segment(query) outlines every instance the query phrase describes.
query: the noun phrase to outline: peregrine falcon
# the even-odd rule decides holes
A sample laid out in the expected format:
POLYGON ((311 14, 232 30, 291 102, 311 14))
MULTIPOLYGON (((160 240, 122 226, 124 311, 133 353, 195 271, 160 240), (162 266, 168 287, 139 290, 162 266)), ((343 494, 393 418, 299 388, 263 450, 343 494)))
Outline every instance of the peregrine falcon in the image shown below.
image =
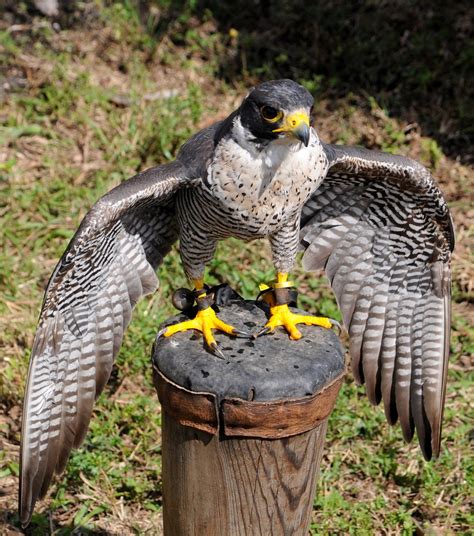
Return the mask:
POLYGON ((293 340, 301 337, 297 323, 331 326, 329 319, 294 314, 288 307, 289 276, 299 248, 303 250, 303 267, 310 272, 324 267, 337 298, 350 339, 353 373, 358 383, 365 383, 370 401, 377 405, 382 399, 388 421, 392 424, 399 418, 405 439, 411 441, 415 427, 425 459, 439 454, 449 346, 450 312, 450 257, 455 243, 450 213, 440 191, 428 170, 413 160, 399 156, 321 142, 310 121, 313 98, 307 90, 289 79, 265 82, 251 90, 231 116, 201 131, 184 144, 173 162, 144 171, 105 194, 86 215, 54 271, 48 284, 32 350, 24 405, 21 454, 20 515, 23 526, 29 522, 36 500, 45 494, 53 474, 63 471, 71 450, 82 443, 91 417, 93 403, 107 382, 133 308, 140 296, 153 292, 159 283, 154 272, 178 237, 183 267, 193 286, 198 309, 194 319, 167 328, 164 337, 188 329, 201 330, 209 348, 219 352, 212 330, 220 330, 234 336, 240 333, 218 318, 204 284, 204 267, 213 258, 218 240, 231 236, 246 240, 269 237, 276 274, 269 317, 264 333, 283 325, 293 340))

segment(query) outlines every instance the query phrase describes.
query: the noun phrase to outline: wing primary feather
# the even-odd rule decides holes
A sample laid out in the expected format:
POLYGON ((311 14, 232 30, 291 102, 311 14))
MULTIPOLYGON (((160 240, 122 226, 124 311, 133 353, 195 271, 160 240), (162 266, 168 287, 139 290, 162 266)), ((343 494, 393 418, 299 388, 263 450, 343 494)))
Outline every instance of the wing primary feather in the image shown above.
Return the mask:
POLYGON ((382 397, 384 404, 384 409, 387 420, 390 425, 394 425, 398 419, 398 414, 396 405, 394 373, 395 369, 396 345, 397 313, 397 304, 395 299, 395 303, 390 302, 387 309, 381 353, 381 387, 382 397))
MULTIPOLYGON (((47 424, 48 429, 45 433, 44 450, 40 445, 40 452, 41 460, 40 465, 41 471, 37 476, 38 498, 44 497, 55 470, 60 451, 63 447, 61 440, 63 420, 63 416, 65 408, 65 401, 64 397, 60 396, 55 392, 50 416, 47 424)), ((58 349, 58 358, 56 361, 56 367, 54 379, 57 388, 59 385, 60 391, 64 392, 67 382, 68 366, 74 341, 72 334, 68 330, 63 330, 60 336, 60 346, 58 349)))
POLYGON ((410 395, 412 382, 412 362, 411 343, 412 319, 416 298, 409 294, 400 301, 397 322, 396 345, 395 372, 394 377, 397 413, 398 413, 400 424, 405 441, 410 442, 413 437, 414 429, 414 424, 412 416, 411 403, 410 395))
POLYGON ((374 405, 378 405, 382 399, 381 380, 381 349, 385 324, 385 319, 386 307, 388 299, 388 282, 384 279, 374 282, 375 288, 375 295, 372 301, 368 315, 367 326, 363 336, 362 347, 362 362, 367 394, 370 402, 374 405))
POLYGON ((412 340, 412 354, 413 358, 412 365, 412 381, 410 393, 411 405, 411 411, 417 433, 419 443, 425 459, 430 460, 432 456, 431 441, 431 430, 430 425, 425 413, 423 403, 422 352, 422 340, 424 309, 422 301, 419 297, 413 317, 412 340))
POLYGON ((369 284, 365 284, 361 289, 359 295, 354 311, 349 328, 350 341, 349 345, 352 364, 352 371, 355 379, 358 384, 363 384, 365 380, 362 356, 362 344, 365 330, 367 325, 368 315, 374 294, 374 288, 369 284))
POLYGON ((441 298, 431 295, 426 304, 422 340, 423 364, 422 374, 423 380, 423 408, 430 426, 431 436, 431 450, 432 456, 437 457, 439 453, 441 426, 446 384, 446 378, 447 356, 443 362, 442 355, 447 352, 446 324, 449 320, 448 297, 441 298))
MULTIPOLYGON (((433 457, 438 458, 440 453, 441 437, 446 394, 450 346, 451 312, 451 273, 445 268, 445 276, 448 281, 446 294, 443 299, 444 305, 444 358, 442 364, 441 382, 438 406, 438 418, 436 424, 433 428, 432 439, 432 453, 433 457)), ((454 239, 453 237, 452 247, 454 247, 454 239)))

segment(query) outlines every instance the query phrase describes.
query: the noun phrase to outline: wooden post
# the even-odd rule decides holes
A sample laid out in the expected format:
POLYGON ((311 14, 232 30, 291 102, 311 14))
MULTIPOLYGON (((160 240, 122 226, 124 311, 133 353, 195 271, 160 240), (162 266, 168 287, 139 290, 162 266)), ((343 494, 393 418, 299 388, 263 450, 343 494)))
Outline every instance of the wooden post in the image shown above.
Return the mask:
MULTIPOLYGON (((154 380, 163 411, 162 431, 164 536, 251 536, 306 535, 309 525, 317 477, 323 449, 328 417, 334 405, 344 375, 344 356, 338 339, 332 330, 302 326, 304 339, 292 342, 283 331, 254 340, 216 335, 226 359, 221 359, 208 352, 194 333, 183 333, 169 339, 159 338, 155 346, 153 360, 154 380)), ((220 309, 219 316, 239 329, 255 331, 265 324, 266 318, 264 310, 253 302, 236 301, 220 309)), ((169 323, 183 319, 182 314, 169 323)))

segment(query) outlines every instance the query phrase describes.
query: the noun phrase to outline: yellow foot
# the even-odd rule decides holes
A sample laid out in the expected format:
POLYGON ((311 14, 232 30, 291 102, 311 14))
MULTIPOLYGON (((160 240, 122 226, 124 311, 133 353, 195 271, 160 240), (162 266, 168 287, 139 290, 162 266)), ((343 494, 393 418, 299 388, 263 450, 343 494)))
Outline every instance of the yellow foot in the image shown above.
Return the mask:
POLYGON ((301 323, 308 325, 317 325, 326 328, 331 328, 334 322, 327 318, 307 315, 296 314, 291 312, 287 304, 282 305, 277 305, 270 307, 271 316, 264 328, 257 336, 263 335, 274 331, 275 328, 279 326, 283 326, 289 334, 290 338, 294 340, 299 340, 302 336, 301 332, 297 329, 296 324, 301 323))
POLYGON ((206 343, 212 351, 220 357, 224 358, 224 356, 218 348, 217 343, 212 333, 213 328, 234 336, 243 336, 248 337, 249 335, 242 331, 238 330, 232 326, 227 324, 218 318, 215 312, 210 306, 205 309, 199 310, 194 318, 177 324, 172 325, 165 329, 162 335, 166 337, 170 337, 176 333, 191 330, 197 330, 203 333, 206 343))

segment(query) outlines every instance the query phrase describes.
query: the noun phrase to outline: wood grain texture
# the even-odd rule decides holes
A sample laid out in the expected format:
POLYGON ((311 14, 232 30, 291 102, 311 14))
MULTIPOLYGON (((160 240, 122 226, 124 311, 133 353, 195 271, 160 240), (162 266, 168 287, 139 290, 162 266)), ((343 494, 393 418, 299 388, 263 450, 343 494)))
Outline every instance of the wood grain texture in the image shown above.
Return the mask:
POLYGON ((165 536, 302 536, 307 534, 316 482, 323 448, 327 425, 327 419, 311 431, 292 437, 273 440, 266 439, 224 438, 180 425, 164 411, 163 418, 163 472, 164 526, 165 536))
MULTIPOLYGON (((312 326, 301 326, 304 336, 303 341, 291 341, 285 331, 277 330, 273 335, 256 339, 234 338, 215 332, 225 357, 220 360, 197 341, 195 334, 180 333, 170 338, 157 338, 153 354, 154 381, 163 410, 162 437, 162 463, 164 536, 302 536, 307 534, 328 419, 334 405, 344 372, 344 354, 337 336, 332 331, 312 326)), ((242 331, 266 323, 266 313, 260 304, 236 299, 219 305, 219 315, 225 321, 242 331)))

